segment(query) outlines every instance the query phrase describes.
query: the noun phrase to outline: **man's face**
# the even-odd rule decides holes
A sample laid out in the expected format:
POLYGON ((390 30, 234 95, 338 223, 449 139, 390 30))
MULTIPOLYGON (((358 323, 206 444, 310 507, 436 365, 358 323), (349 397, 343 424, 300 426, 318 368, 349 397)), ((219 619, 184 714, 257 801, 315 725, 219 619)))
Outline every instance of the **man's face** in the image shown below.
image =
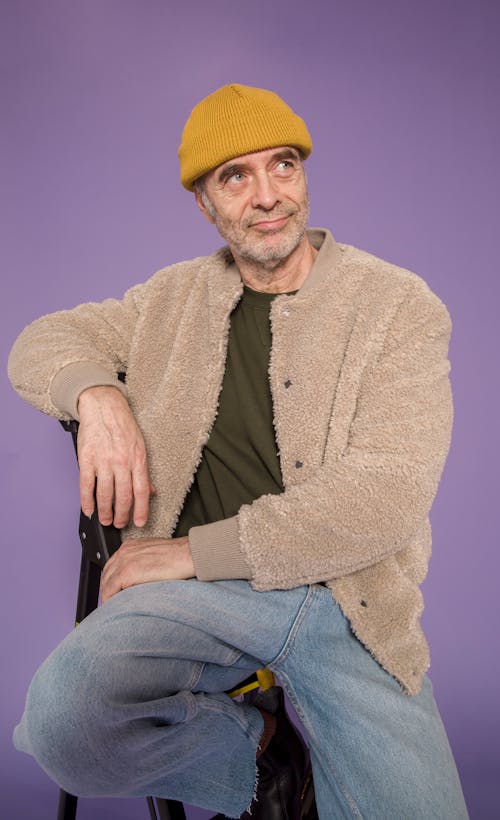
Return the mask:
POLYGON ((203 179, 202 190, 195 189, 197 203, 207 219, 215 225, 235 256, 256 263, 268 270, 273 270, 293 252, 304 237, 309 215, 309 207, 304 169, 299 154, 294 148, 283 147, 268 149, 238 157, 223 164, 207 174, 203 179))

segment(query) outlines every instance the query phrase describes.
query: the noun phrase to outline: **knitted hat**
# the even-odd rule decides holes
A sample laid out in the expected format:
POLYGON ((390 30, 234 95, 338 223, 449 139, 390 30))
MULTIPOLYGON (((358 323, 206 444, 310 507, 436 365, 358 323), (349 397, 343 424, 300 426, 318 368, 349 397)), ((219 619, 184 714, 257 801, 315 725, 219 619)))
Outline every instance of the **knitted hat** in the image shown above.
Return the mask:
POLYGON ((192 191, 194 181, 209 171, 232 158, 253 152, 279 146, 293 146, 300 150, 304 158, 311 154, 312 144, 306 125, 278 95, 267 90, 236 84, 224 86, 202 100, 192 111, 184 128, 178 153, 181 169, 181 182, 186 189, 192 191))

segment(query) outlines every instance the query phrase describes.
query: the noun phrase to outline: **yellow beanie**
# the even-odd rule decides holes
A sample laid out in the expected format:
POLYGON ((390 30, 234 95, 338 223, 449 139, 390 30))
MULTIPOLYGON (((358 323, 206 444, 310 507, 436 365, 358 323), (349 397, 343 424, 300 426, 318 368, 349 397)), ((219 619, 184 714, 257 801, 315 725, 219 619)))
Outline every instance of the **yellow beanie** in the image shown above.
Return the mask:
POLYGON ((225 85, 202 100, 192 111, 184 128, 179 152, 181 184, 192 192, 194 181, 209 171, 232 158, 264 149, 286 145, 298 148, 305 159, 312 151, 312 142, 306 125, 278 95, 267 90, 237 84, 225 85))

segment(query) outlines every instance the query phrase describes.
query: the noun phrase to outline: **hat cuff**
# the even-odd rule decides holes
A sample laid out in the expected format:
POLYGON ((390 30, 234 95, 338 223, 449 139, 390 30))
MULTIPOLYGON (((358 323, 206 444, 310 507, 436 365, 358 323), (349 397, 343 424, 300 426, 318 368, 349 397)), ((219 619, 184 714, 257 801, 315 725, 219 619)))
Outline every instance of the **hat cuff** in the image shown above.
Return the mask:
POLYGON ((267 112, 259 117, 252 117, 252 125, 250 133, 246 122, 233 119, 219 120, 215 126, 216 131, 225 133, 224 143, 216 145, 218 150, 214 152, 213 128, 198 133, 189 145, 183 145, 182 154, 203 158, 204 162, 190 162, 190 172, 181 176, 181 183, 188 190, 192 191, 194 182, 213 169, 233 158, 258 151, 281 146, 293 146, 300 150, 304 158, 311 154, 312 146, 310 139, 306 139, 307 130, 304 122, 297 117, 297 124, 291 123, 289 115, 282 116, 280 112, 267 112))

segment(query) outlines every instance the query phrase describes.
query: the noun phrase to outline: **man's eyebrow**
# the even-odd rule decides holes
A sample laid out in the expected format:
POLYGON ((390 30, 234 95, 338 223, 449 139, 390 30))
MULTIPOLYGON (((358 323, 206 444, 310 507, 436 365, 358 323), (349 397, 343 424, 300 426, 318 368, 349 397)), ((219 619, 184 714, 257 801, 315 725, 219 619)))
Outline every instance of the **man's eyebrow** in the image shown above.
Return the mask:
POLYGON ((300 160, 301 158, 299 153, 295 148, 289 147, 291 148, 285 148, 278 151, 271 156, 271 161, 278 159, 289 159, 300 160))
POLYGON ((236 173, 240 173, 245 167, 245 163, 236 163, 234 162, 226 166, 221 169, 218 174, 218 181, 222 181, 232 175, 236 173))

